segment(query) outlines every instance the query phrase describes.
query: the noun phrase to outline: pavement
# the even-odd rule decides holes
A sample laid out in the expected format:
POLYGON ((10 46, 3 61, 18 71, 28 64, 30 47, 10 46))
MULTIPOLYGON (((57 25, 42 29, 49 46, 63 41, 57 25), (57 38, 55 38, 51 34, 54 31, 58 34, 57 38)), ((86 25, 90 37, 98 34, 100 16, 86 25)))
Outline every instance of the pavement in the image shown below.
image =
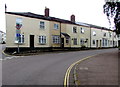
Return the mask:
POLYGON ((79 85, 83 86, 87 85, 89 87, 91 85, 101 85, 114 86, 112 87, 120 85, 120 81, 119 77, 120 77, 118 74, 119 70, 118 68, 120 59, 120 51, 115 50, 110 52, 104 53, 102 53, 95 56, 87 59, 81 62, 76 64, 72 69, 70 75, 69 81, 69 85, 75 85, 73 86, 79 85))

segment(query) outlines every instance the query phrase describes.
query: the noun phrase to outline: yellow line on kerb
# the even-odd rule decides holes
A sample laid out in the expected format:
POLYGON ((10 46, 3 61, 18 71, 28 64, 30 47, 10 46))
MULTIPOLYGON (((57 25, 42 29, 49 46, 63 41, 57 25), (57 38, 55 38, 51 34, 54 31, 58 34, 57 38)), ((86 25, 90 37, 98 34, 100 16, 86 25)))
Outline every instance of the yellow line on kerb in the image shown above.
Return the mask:
POLYGON ((5 50, 6 49, 2 50, 2 53, 7 56, 12 56, 10 55, 9 55, 4 52, 5 50))
POLYGON ((69 87, 69 78, 71 70, 72 69, 75 64, 76 66, 76 64, 81 62, 92 57, 97 56, 95 55, 91 55, 93 56, 89 56, 81 59, 76 62, 75 62, 71 65, 70 66, 67 70, 64 78, 64 87, 69 87))

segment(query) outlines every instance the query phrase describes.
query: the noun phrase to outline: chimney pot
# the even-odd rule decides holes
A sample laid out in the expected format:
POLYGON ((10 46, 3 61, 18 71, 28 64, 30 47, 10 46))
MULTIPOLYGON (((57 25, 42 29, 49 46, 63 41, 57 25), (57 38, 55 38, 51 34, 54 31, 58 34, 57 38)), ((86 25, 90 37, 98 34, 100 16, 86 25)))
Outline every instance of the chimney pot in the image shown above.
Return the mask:
POLYGON ((48 17, 49 17, 49 8, 45 7, 45 16, 48 17))
POLYGON ((71 15, 71 21, 74 22, 75 22, 75 15, 71 15))

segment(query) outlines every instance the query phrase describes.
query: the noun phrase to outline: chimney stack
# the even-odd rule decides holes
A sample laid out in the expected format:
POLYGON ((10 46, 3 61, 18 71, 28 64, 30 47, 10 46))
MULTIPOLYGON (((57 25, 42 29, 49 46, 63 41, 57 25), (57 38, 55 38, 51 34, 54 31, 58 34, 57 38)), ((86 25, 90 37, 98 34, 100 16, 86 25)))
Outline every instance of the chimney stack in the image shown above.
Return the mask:
POLYGON ((75 22, 75 15, 72 14, 71 17, 71 21, 74 22, 75 22))
POLYGON ((49 17, 49 8, 45 7, 45 16, 48 17, 49 17))

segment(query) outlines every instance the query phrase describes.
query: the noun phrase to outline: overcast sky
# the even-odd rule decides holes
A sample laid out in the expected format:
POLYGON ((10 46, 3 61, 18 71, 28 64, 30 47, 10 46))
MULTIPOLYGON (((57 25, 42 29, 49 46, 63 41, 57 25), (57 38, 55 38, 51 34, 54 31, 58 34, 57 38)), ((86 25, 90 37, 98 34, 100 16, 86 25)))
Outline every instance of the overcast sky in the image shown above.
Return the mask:
POLYGON ((0 19, 2 19, 0 23, 0 30, 5 31, 6 31, 5 24, 5 17, 4 12, 5 2, 7 6, 7 11, 10 12, 30 12, 39 14, 44 15, 44 11, 45 7, 48 7, 50 10, 50 16, 64 19, 70 20, 70 17, 73 13, 76 17, 76 21, 79 22, 89 23, 91 24, 98 25, 100 26, 109 28, 109 24, 106 16, 103 12, 103 6, 105 2, 103 1, 105 0, 1 0, 0 3, 0 19))

